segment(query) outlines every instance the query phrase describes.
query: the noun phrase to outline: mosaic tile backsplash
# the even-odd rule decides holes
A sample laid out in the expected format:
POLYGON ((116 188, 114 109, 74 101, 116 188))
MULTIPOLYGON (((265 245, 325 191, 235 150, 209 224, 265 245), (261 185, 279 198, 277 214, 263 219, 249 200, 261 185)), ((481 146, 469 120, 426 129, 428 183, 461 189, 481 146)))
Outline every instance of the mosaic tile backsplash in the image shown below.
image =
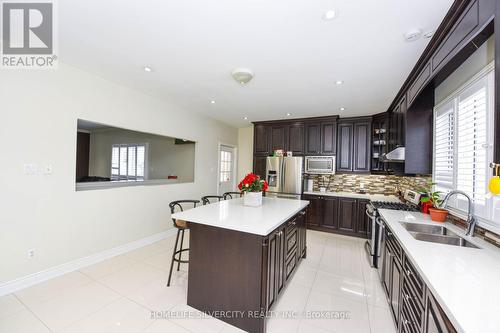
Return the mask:
POLYGON ((308 176, 314 180, 313 190, 318 192, 320 187, 326 187, 328 192, 364 192, 370 194, 383 194, 388 195, 395 194, 399 191, 403 192, 407 189, 419 189, 427 185, 432 178, 429 176, 413 177, 390 175, 369 175, 347 174, 337 174, 328 176, 314 175, 308 176))

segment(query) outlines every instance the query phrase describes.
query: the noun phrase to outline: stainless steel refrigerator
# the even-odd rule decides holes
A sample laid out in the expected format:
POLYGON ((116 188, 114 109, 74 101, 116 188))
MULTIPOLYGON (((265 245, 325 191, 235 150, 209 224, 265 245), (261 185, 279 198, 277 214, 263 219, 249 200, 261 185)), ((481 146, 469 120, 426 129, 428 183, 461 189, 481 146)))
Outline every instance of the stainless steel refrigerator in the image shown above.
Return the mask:
POLYGON ((267 157, 266 166, 266 177, 269 187, 266 193, 266 197, 275 197, 295 199, 300 199, 302 189, 303 157, 267 157))

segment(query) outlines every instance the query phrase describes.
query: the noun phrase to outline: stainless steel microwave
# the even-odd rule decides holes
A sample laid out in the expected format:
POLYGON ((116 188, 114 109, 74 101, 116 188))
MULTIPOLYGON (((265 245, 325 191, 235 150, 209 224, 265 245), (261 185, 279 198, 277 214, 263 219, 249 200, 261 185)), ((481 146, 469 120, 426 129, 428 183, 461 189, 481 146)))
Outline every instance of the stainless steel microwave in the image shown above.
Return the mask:
POLYGON ((336 166, 335 161, 335 156, 305 156, 305 173, 312 174, 335 174, 335 170, 336 166))

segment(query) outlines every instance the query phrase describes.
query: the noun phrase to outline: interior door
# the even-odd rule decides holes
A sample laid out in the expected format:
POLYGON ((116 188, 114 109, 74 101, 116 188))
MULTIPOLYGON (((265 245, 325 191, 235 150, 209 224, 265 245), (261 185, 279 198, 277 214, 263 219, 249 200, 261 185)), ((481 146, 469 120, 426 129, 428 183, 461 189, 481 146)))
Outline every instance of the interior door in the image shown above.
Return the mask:
POLYGON ((235 191, 236 187, 235 178, 235 148, 230 146, 224 145, 220 145, 219 152, 219 177, 218 193, 221 195, 226 192, 235 191))

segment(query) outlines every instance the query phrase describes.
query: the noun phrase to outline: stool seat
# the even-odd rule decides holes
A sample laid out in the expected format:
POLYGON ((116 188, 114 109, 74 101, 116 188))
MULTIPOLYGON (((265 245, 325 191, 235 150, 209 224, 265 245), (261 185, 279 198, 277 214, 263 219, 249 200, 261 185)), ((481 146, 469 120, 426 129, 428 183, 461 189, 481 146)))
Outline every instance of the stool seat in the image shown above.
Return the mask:
MULTIPOLYGON (((171 279, 174 262, 177 262, 177 271, 180 271, 180 263, 189 263, 189 260, 186 259, 182 260, 182 253, 189 251, 189 248, 183 248, 183 243, 185 230, 189 229, 187 221, 180 219, 176 219, 172 218, 173 223, 175 228, 177 228, 177 232, 176 239, 172 255, 167 286, 170 286, 171 279), (179 237, 180 239, 180 245, 178 250, 179 237)), ((200 201, 198 200, 177 200, 179 201, 174 201, 169 204, 170 209, 172 214, 174 214, 176 210, 184 211, 184 206, 190 204, 194 209, 200 201)))

